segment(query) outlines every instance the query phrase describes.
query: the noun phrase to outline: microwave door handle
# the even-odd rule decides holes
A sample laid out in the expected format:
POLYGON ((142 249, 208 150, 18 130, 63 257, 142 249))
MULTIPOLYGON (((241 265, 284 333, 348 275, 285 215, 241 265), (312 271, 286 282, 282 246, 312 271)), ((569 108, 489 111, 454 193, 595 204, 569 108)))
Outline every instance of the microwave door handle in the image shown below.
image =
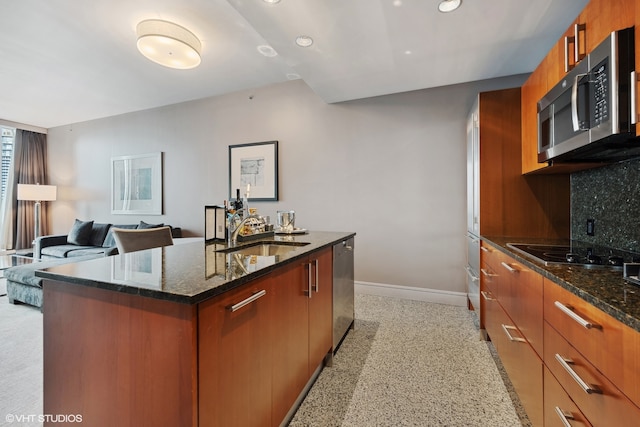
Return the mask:
POLYGON ((574 79, 574 83, 572 87, 571 100, 571 113, 573 128, 573 130, 577 132, 577 131, 581 130, 579 121, 578 112, 578 104, 577 106, 578 98, 578 88, 579 84, 578 82, 580 78, 587 74, 577 74, 574 79))

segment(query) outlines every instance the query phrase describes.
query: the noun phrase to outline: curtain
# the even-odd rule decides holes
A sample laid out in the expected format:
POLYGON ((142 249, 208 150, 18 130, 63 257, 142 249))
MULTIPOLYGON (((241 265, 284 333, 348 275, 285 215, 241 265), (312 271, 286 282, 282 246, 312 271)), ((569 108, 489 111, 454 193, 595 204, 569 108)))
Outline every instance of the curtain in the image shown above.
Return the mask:
MULTIPOLYGON (((15 184, 17 189, 17 184, 39 184, 48 185, 46 162, 47 154, 45 134, 22 130, 16 132, 14 159, 15 157, 15 184)), ((34 211, 35 201, 17 201, 16 236, 15 249, 31 248, 34 237, 34 211)), ((48 206, 44 201, 41 205, 41 235, 49 235, 48 206)))

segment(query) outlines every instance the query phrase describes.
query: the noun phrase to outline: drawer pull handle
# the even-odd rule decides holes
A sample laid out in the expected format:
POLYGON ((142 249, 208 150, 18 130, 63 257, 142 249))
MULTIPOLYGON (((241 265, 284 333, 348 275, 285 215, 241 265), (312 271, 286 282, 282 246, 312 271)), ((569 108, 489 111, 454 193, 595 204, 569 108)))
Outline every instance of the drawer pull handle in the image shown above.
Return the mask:
POLYGON ((571 427, 571 423, 567 420, 571 420, 575 419, 573 415, 572 414, 561 409, 561 408, 557 406, 556 405, 555 410, 562 423, 565 427, 571 427))
POLYGON ((509 271, 509 272, 514 273, 518 273, 519 271, 520 270, 515 269, 505 262, 501 262, 501 265, 509 271))
POLYGON ((485 269, 482 268, 481 270, 482 274, 486 277, 494 277, 498 275, 489 272, 485 269))
POLYGON ((481 294, 485 300, 490 301, 494 301, 495 299, 491 297, 489 293, 485 291, 481 291, 481 294))
POLYGON ((556 359, 565 370, 580 387, 588 394, 602 394, 602 391, 598 387, 591 385, 587 383, 574 371, 570 365, 575 362, 571 359, 566 358, 557 353, 555 355, 556 359))
POLYGON ((266 290, 262 290, 256 293, 255 293, 249 297, 244 300, 237 303, 233 305, 228 308, 231 312, 234 312, 247 305, 250 304, 265 295, 266 295, 266 290))
POLYGON ((526 342, 526 340, 522 338, 518 337, 513 337, 509 331, 510 330, 517 330, 517 328, 513 326, 501 324, 502 327, 509 340, 515 342, 526 342))
POLYGON ((573 307, 569 305, 565 305, 558 301, 555 301, 554 304, 558 308, 572 319, 582 326, 587 329, 591 329, 593 328, 598 329, 602 329, 601 325, 594 323, 590 322, 583 318, 573 311, 573 307))
POLYGON ((484 252, 492 252, 489 249, 483 246, 481 246, 480 249, 484 252))

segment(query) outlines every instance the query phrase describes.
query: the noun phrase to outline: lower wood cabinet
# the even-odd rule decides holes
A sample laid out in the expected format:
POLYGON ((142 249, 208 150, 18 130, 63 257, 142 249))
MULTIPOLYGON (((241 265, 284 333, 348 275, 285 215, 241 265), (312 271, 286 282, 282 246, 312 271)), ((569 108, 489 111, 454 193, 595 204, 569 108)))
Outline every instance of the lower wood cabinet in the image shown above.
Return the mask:
POLYGON ((481 288, 485 327, 531 421, 534 426, 576 425, 633 425, 640 417, 640 334, 577 296, 503 253, 494 250, 483 252, 481 288))
POLYGON ((332 249, 328 248, 296 261, 224 295, 200 304, 199 315, 199 350, 200 388, 199 392, 200 426, 278 426, 286 418, 315 371, 332 350, 332 249))
POLYGON ((544 425, 548 427, 566 427, 567 424, 573 427, 584 426, 591 426, 584 415, 558 382, 549 369, 545 367, 544 372, 544 425))
POLYGON ((274 303, 276 299, 272 276, 267 276, 213 299, 201 303, 198 310, 199 372, 199 426, 270 426, 272 409, 272 366, 274 354, 272 341, 275 335, 270 323, 276 308, 274 303))
POLYGON ((598 426, 617 426, 630 425, 640 419, 640 409, 636 406, 603 374, 590 363, 588 359, 579 352, 554 329, 549 323, 545 322, 544 338, 545 342, 545 362, 550 371, 568 395, 587 418, 591 424, 598 426))

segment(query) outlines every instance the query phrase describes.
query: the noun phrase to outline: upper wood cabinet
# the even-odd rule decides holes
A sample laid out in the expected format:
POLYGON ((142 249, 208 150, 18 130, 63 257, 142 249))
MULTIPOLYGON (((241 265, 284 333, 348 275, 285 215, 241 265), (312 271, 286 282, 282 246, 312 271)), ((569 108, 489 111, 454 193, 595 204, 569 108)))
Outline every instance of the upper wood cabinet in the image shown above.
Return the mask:
MULTIPOLYGON (((538 163, 537 156, 538 140, 537 113, 537 102, 554 86, 560 81, 569 69, 588 54, 613 31, 630 27, 640 22, 640 6, 636 8, 637 0, 591 0, 550 51, 522 87, 522 174, 541 173, 566 173, 595 166, 591 164, 553 164, 552 162, 538 163)), ((636 70, 640 70, 640 31, 636 31, 636 70)), ((638 103, 636 111, 640 111, 640 103, 638 103)), ((640 135, 640 125, 636 128, 640 135)))

